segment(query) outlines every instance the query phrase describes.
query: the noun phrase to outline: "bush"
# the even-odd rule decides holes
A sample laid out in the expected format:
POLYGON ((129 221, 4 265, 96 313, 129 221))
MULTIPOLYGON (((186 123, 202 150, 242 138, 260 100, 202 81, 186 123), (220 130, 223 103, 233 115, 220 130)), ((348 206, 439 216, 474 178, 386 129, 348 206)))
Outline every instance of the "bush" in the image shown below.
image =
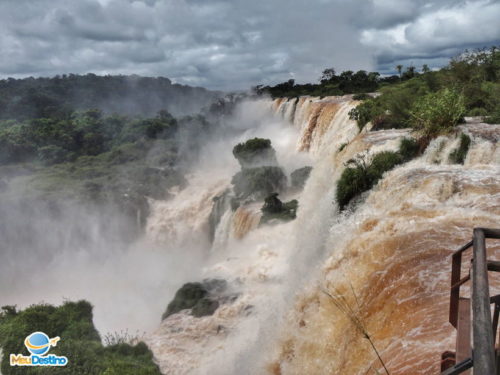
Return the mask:
POLYGON ((298 201, 294 200, 284 203, 278 198, 278 193, 273 193, 265 199, 265 202, 261 210, 263 214, 260 220, 260 224, 266 223, 272 220, 286 221, 290 221, 296 219, 296 211, 298 207, 298 201))
POLYGON ((356 121, 359 129, 361 131, 367 123, 377 116, 381 115, 385 112, 378 105, 378 101, 375 99, 369 99, 349 111, 349 119, 356 121))
POLYGON ((455 91, 445 88, 444 90, 429 94, 417 100, 410 113, 411 117, 410 123, 414 128, 422 131, 425 137, 433 137, 449 131, 461 121, 463 121, 463 117, 466 111, 464 104, 464 97, 455 91))
POLYGON ((17 311, 13 306, 3 306, 0 315, 0 345, 2 352, 1 372, 6 375, 17 374, 49 374, 56 373, 72 375, 83 374, 96 375, 105 374, 122 374, 126 375, 139 374, 160 374, 158 367, 154 364, 152 354, 144 343, 139 343, 134 346, 124 343, 117 345, 104 347, 100 341, 100 337, 92 322, 92 307, 87 301, 67 302, 58 307, 45 304, 31 306, 22 311, 17 311), (55 348, 51 348, 50 353, 67 356, 69 365, 61 368, 11 367, 9 361, 9 353, 21 353, 25 355, 29 354, 24 346, 25 337, 36 331, 42 331, 50 337, 59 336, 61 339, 55 348))
POLYGON ((397 152, 384 151, 373 155, 370 165, 366 162, 366 156, 362 156, 355 159, 351 159, 347 164, 347 168, 343 172, 337 184, 336 200, 340 210, 343 210, 353 198, 370 189, 380 180, 385 172, 393 169, 396 165, 401 164, 404 160, 403 156, 397 152))
POLYGON ((454 164, 464 164, 465 159, 467 155, 471 142, 471 140, 469 136, 465 134, 462 133, 460 137, 460 143, 457 149, 456 149, 452 152, 451 153, 449 157, 449 161, 454 164))
POLYGON ((67 151, 62 148, 58 146, 52 145, 48 145, 50 146, 45 146, 38 149, 38 158, 43 164, 48 165, 64 162, 67 151))
POLYGON ((370 96, 368 94, 364 93, 360 93, 358 94, 354 94, 352 98, 353 100, 362 101, 370 98, 370 96))
POLYGON ((399 152, 401 156, 405 162, 410 160, 417 156, 420 152, 419 148, 420 150, 419 144, 415 139, 411 138, 403 138, 401 141, 400 145, 399 152))
POLYGON ((238 199, 243 200, 247 198, 251 198, 257 200, 263 199, 272 193, 282 191, 286 187, 287 179, 281 167, 267 166, 244 169, 236 174, 232 179, 232 183, 234 186, 234 191, 238 199))
POLYGON ((275 152, 269 139, 258 138, 254 138, 242 143, 240 143, 233 148, 233 155, 239 162, 242 168, 247 168, 264 165, 276 165, 277 163, 275 152))

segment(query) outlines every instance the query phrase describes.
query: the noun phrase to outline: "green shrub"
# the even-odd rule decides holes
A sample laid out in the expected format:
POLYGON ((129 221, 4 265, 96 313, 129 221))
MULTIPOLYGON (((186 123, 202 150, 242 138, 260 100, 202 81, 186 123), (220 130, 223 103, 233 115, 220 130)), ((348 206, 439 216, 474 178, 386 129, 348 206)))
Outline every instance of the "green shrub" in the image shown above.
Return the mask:
POLYGON ((234 191, 238 199, 243 200, 248 198, 252 198, 258 200, 262 199, 274 192, 282 191, 286 186, 287 178, 282 169, 283 168, 272 166, 262 166, 264 167, 248 168, 244 169, 236 174, 232 179, 232 183, 234 186, 234 191))
POLYGON ((446 88, 437 92, 429 94, 417 100, 410 113, 411 117, 410 123, 414 128, 423 132, 424 136, 433 137, 449 131, 457 125, 462 120, 466 110, 464 103, 464 99, 463 95, 456 92, 456 91, 446 88))
POLYGON ((160 375, 159 369, 153 361, 153 355, 144 343, 139 343, 135 345, 124 343, 112 346, 103 346, 99 335, 92 322, 92 307, 86 300, 76 302, 67 302, 58 307, 45 304, 31 306, 22 311, 17 311, 13 306, 3 306, 0 315, 0 345, 2 352, 1 372, 6 375, 17 374, 64 374, 71 375, 86 374, 90 375, 111 374, 119 374, 130 375, 134 374, 153 375, 160 375), (29 355, 24 344, 25 337, 36 331, 42 331, 50 337, 58 336, 61 338, 56 347, 50 349, 50 353, 67 356, 69 365, 60 368, 24 367, 11 367, 9 361, 9 353, 29 355))
POLYGON ((384 112, 382 108, 378 105, 379 101, 375 99, 369 99, 349 111, 349 119, 356 121, 357 124, 360 131, 364 128, 364 126, 374 118, 383 114, 384 112))
POLYGON ((233 155, 239 162, 242 168, 247 168, 262 165, 276 165, 277 163, 275 152, 269 139, 258 138, 254 138, 246 141, 246 142, 237 144, 233 149, 233 155))
POLYGON ((370 189, 380 180, 385 172, 391 170, 397 165, 405 161, 402 155, 398 152, 384 151, 374 155, 371 160, 370 165, 366 160, 366 156, 362 156, 355 159, 351 159, 347 164, 337 184, 336 196, 336 200, 340 210, 343 210, 353 198, 370 189))
POLYGON ((362 101, 370 98, 370 96, 368 94, 364 93, 360 93, 358 94, 354 94, 352 98, 354 99, 352 100, 362 101))
POLYGON ((397 165, 403 163, 403 158, 399 153, 395 152, 388 151, 384 151, 374 155, 372 159, 371 163, 368 168, 368 172, 370 180, 372 186, 375 185, 385 172, 391 170, 397 165))
POLYGON ((55 145, 48 145, 50 146, 45 146, 38 149, 38 158, 43 164, 48 165, 64 162, 66 157, 67 151, 60 147, 55 145))
POLYGON ((345 149, 346 146, 347 148, 348 142, 344 142, 346 143, 342 143, 339 147, 338 151, 339 153, 345 149))
POLYGON ((477 108, 477 107, 472 109, 466 114, 469 116, 479 116, 483 117, 488 115, 488 112, 486 108, 477 108))
POLYGON ((337 184, 336 199, 340 210, 343 210, 351 200, 352 198, 371 188, 371 183, 368 171, 368 166, 363 158, 349 161, 337 184))
POLYGON ((296 219, 296 211, 298 207, 298 201, 294 200, 284 203, 278 198, 278 193, 274 193, 265 198, 265 203, 261 209, 262 213, 262 216, 260 220, 260 224, 264 224, 272 220, 286 221, 290 221, 296 219))
POLYGON ((451 152, 449 157, 449 161, 454 164, 463 164, 467 155, 471 142, 471 140, 469 136, 463 133, 462 133, 460 137, 460 143, 458 147, 458 148, 451 152))
POLYGON ((415 139, 411 138, 403 138, 401 141, 400 145, 399 152, 404 161, 408 161, 412 159, 417 156, 418 156, 419 152, 419 144, 415 139))

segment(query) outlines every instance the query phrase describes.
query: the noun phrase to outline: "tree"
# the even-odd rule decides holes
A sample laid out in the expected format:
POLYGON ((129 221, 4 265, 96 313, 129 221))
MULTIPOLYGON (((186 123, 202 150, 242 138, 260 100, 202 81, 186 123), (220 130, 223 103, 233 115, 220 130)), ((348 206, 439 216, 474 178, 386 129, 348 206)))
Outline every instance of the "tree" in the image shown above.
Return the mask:
POLYGON ((398 65, 397 64, 396 69, 398 72, 398 74, 401 80, 402 73, 403 65, 398 65))
POLYGON ((424 74, 430 72, 430 69, 428 65, 426 64, 425 63, 422 67, 422 71, 424 74))
POLYGON ((320 77, 320 81, 321 83, 325 83, 334 80, 336 77, 336 73, 334 68, 327 68, 322 72, 322 76, 320 77))
POLYGON ((421 130, 425 137, 434 137, 450 130, 458 124, 462 120, 466 110, 464 103, 464 96, 453 90, 446 88, 437 92, 428 94, 418 99, 414 105, 410 113, 411 118, 410 121, 413 128, 421 130))

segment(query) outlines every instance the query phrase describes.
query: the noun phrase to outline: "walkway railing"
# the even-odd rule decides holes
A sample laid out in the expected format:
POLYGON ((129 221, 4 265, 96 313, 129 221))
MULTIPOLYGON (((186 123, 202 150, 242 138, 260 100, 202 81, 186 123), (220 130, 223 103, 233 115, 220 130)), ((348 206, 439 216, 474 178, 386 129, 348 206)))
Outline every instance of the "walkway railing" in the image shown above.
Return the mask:
POLYGON ((486 239, 500 239, 500 229, 475 228, 473 232, 473 239, 455 252, 452 257, 452 264, 449 321, 457 329, 456 352, 443 352, 441 366, 441 375, 469 374, 472 367, 475 375, 497 375, 497 357, 495 348, 500 310, 500 295, 490 296, 488 271, 500 272, 500 262, 487 259, 486 239), (473 248, 471 264, 467 275, 462 277, 461 273, 463 253, 471 247, 473 248), (471 299, 460 297, 460 290, 461 286, 472 279, 472 292, 471 299), (494 304, 493 319, 491 313, 491 304, 494 304), (473 338, 471 347, 471 326, 473 338))

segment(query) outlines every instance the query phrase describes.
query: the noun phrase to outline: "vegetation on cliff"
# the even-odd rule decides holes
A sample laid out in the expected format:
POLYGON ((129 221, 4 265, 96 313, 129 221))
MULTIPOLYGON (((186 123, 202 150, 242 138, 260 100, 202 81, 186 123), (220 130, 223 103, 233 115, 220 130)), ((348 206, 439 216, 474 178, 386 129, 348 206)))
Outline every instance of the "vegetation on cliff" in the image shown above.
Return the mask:
POLYGON ((271 144, 271 140, 260 138, 255 138, 247 140, 246 142, 237 144, 233 149, 233 154, 240 164, 242 168, 246 168, 258 166, 267 166, 276 165, 277 163, 275 151, 271 144))
POLYGON ((380 152, 375 154, 369 159, 367 155, 361 155, 348 161, 344 170, 337 184, 336 197, 336 201, 340 210, 344 210, 350 202, 364 192, 371 189, 382 177, 384 173, 392 169, 396 166, 409 160, 416 156, 419 152, 418 143, 412 139, 404 138, 401 142, 398 152, 386 151, 380 152))
POLYGON ((278 198, 279 193, 274 193, 266 197, 263 207, 261 208, 262 216, 260 220, 260 224, 264 224, 269 222, 273 220, 284 221, 288 221, 296 219, 296 211, 298 207, 298 201, 294 199, 288 202, 284 203, 278 198))
POLYGON ((76 302, 66 302, 58 307, 46 304, 33 305, 19 312, 14 306, 3 306, 0 315, 0 347, 2 351, 1 372, 6 375, 15 374, 87 374, 91 375, 110 374, 138 374, 147 375, 160 374, 158 367, 153 361, 152 353, 144 343, 140 342, 133 345, 121 340, 115 340, 107 346, 103 346, 101 339, 92 322, 92 307, 86 300, 76 302), (10 367, 9 354, 17 354, 30 355, 24 345, 24 341, 27 336, 36 331, 42 331, 50 337, 61 337, 56 347, 50 349, 50 353, 68 357, 68 364, 63 367, 10 367))
POLYGON ((0 119, 12 119, 21 120, 39 118, 50 118, 65 119, 73 112, 99 109, 109 114, 116 113, 127 115, 149 117, 164 109, 178 116, 196 113, 222 95, 220 93, 207 90, 203 88, 174 84, 166 77, 143 77, 135 75, 127 76, 100 76, 93 74, 82 75, 70 74, 57 76, 50 78, 36 78, 30 77, 22 79, 11 78, 0 80, 0 119))
POLYGON ((489 50, 479 50, 472 52, 467 52, 451 60, 449 65, 438 71, 427 71, 420 74, 416 74, 409 80, 398 82, 380 89, 381 95, 373 98, 369 98, 352 110, 350 114, 352 119, 356 120, 361 130, 370 120, 373 125, 373 130, 389 128, 400 128, 411 127, 422 131, 426 135, 433 135, 447 131, 458 123, 464 115, 475 116, 484 116, 485 120, 492 123, 500 123, 500 51, 496 47, 489 50))

